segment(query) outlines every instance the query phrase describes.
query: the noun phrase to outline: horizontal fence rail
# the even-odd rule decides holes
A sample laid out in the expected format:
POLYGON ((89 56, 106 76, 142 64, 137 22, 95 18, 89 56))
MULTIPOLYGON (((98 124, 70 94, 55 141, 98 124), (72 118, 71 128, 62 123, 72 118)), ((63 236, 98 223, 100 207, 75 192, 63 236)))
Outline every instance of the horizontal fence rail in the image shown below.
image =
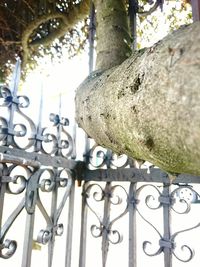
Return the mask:
MULTIPOLYGON (((66 209, 67 204, 73 207, 74 195, 74 182, 75 180, 73 170, 78 164, 74 159, 75 155, 74 142, 72 135, 67 130, 69 123, 68 119, 61 116, 61 104, 59 108, 59 114, 50 113, 49 119, 52 125, 47 128, 42 127, 41 120, 43 110, 42 97, 40 102, 38 123, 34 123, 32 119, 26 115, 26 110, 30 103, 28 97, 18 95, 18 85, 20 77, 20 61, 18 61, 15 67, 10 88, 3 86, 0 87, 0 160, 0 228, 0 261, 5 260, 1 265, 10 266, 14 264, 17 266, 27 267, 32 266, 31 261, 32 252, 41 250, 42 246, 48 245, 47 256, 47 266, 52 266, 55 244, 55 240, 64 235, 66 236, 65 241, 65 265, 70 266, 72 235, 73 208, 66 209), (19 243, 22 247, 22 253, 20 263, 7 263, 11 258, 15 258, 16 253, 20 248, 16 239, 17 234, 15 231, 19 231, 23 237, 19 243), (20 217, 24 217, 21 221, 23 229, 18 225, 19 229, 15 226, 20 219, 20 217), (39 226, 35 227, 40 216, 40 221, 39 226), (63 212, 67 218, 61 219, 63 212), (9 203, 11 203, 11 209, 7 210, 9 203)), ((41 263, 37 263, 37 267, 41 263)))
POLYGON ((168 174, 147 162, 131 159, 124 155, 119 156, 109 150, 96 145, 92 139, 84 138, 85 150, 81 161, 77 160, 76 155, 77 137, 71 133, 69 120, 61 116, 62 107, 60 103, 58 114, 52 112, 49 117, 51 125, 43 128, 41 121, 43 110, 42 97, 40 102, 38 123, 27 116, 26 110, 30 103, 27 97, 18 95, 18 85, 21 65, 17 62, 10 87, 0 86, 0 220, 0 266, 9 267, 14 265, 23 267, 46 266, 51 267, 59 265, 64 267, 117 266, 140 267, 146 264, 166 267, 197 266, 200 260, 200 254, 198 246, 200 227, 199 207, 200 199, 200 177, 183 174, 168 174))
MULTIPOLYGON (((97 266, 111 266, 112 260, 111 258, 107 264, 109 253, 109 248, 114 245, 118 245, 123 242, 123 231, 128 235, 125 246, 127 253, 124 257, 128 256, 127 265, 123 266, 143 266, 150 263, 149 259, 145 261, 140 260, 146 258, 155 258, 154 264, 167 267, 174 266, 197 266, 200 259, 200 255, 195 254, 195 248, 198 249, 198 239, 196 233, 200 234, 200 218, 197 214, 198 204, 200 203, 199 186, 200 177, 183 174, 168 174, 146 162, 140 162, 128 158, 124 155, 118 156, 107 150, 97 145, 91 145, 91 148, 85 157, 87 158, 87 167, 82 172, 82 177, 78 178, 85 181, 82 194, 83 200, 82 229, 85 229, 84 223, 88 220, 85 217, 86 209, 88 209, 88 214, 93 214, 95 223, 90 225, 89 231, 91 236, 101 239, 101 264, 97 266), (126 216, 126 224, 117 229, 117 224, 126 216), (104 205, 100 215, 95 203, 101 203, 104 205), (112 215, 114 207, 118 207, 114 217, 112 215), (193 241, 194 248, 190 245, 193 241), (156 263, 156 256, 158 260, 156 263)), ((86 238, 82 236, 81 241, 81 247, 87 243, 86 238)), ((118 255, 117 267, 125 261, 120 262, 120 255, 118 255)), ((89 266, 87 264, 79 266, 89 266)))

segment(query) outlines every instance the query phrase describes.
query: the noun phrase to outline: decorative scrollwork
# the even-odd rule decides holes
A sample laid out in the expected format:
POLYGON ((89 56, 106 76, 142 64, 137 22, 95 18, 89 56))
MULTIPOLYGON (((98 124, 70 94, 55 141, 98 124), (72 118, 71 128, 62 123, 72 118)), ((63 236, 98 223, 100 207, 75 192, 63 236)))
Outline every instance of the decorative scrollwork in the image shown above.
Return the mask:
MULTIPOLYGON (((147 184, 142 186, 137 189, 136 194, 137 203, 139 203, 139 196, 142 192, 144 189, 148 189, 150 188, 154 190, 154 195, 152 190, 152 194, 147 194, 149 195, 145 196, 144 202, 147 208, 151 210, 156 210, 160 208, 161 208, 162 205, 160 201, 161 193, 156 186, 149 184, 147 184)), ((143 250, 146 255, 150 256, 154 256, 158 255, 162 252, 162 248, 160 246, 153 252, 149 252, 148 249, 149 247, 153 247, 154 248, 153 242, 149 241, 144 241, 143 244, 143 250)), ((137 213, 139 214, 143 221, 144 221, 154 230, 158 237, 158 240, 162 239, 162 236, 160 232, 150 221, 150 220, 145 217, 142 213, 141 208, 140 210, 138 206, 136 206, 137 213)), ((146 191, 149 192, 149 190, 146 191)), ((141 204, 141 199, 140 202, 141 204)), ((155 244, 155 239, 154 242, 155 244)))
POLYGON ((91 233, 94 238, 97 238, 102 236, 102 232, 103 230, 101 226, 100 227, 96 225, 91 225, 90 230, 91 233))
MULTIPOLYGON (((118 185, 116 185, 109 187, 109 190, 105 189, 104 189, 98 184, 92 184, 87 187, 87 188, 84 193, 87 197, 86 198, 86 203, 89 208, 93 213, 95 215, 99 222, 99 226, 95 225, 92 225, 90 229, 92 236, 96 238, 101 237, 104 231, 106 231, 107 235, 107 240, 113 244, 116 244, 121 242, 123 238, 122 237, 118 230, 113 230, 112 228, 114 223, 127 213, 128 205, 126 200, 128 199, 128 195, 126 191, 122 186, 118 185), (106 218, 106 215, 104 212, 103 216, 103 217, 97 214, 95 210, 95 204, 94 206, 90 203, 89 202, 90 196, 92 196, 92 200, 97 201, 95 202, 107 201, 112 205, 120 205, 123 203, 121 202, 126 202, 125 206, 122 210, 117 216, 110 220, 110 213, 109 204, 107 204, 107 213, 108 218, 106 218), (121 197, 114 192, 118 190, 122 190, 120 191, 124 193, 124 196, 121 197), (106 220, 106 225, 105 223, 106 220)), ((104 207, 104 211, 105 212, 105 208, 104 207)))
POLYGON ((106 162, 106 149, 105 149, 100 146, 96 145, 95 144, 89 152, 88 163, 89 164, 90 164, 95 168, 99 168, 104 167, 105 163, 106 164, 105 160, 106 162))
POLYGON ((111 162, 111 166, 118 168, 124 168, 129 164, 129 160, 128 156, 124 154, 120 155, 118 155, 114 153, 112 153, 111 162))
POLYGON ((145 17, 151 14, 155 11, 156 11, 157 8, 160 7, 162 11, 164 1, 160 0, 158 0, 152 1, 154 0, 149 0, 147 1, 149 8, 148 10, 144 10, 144 7, 138 4, 138 3, 137 1, 136 8, 137 12, 139 16, 143 16, 145 17))
POLYGON ((148 208, 154 210, 159 209, 161 206, 162 205, 160 201, 161 193, 156 186, 149 184, 148 184, 141 186, 138 190, 137 188, 136 199, 139 199, 139 195, 142 191, 143 190, 147 188, 151 188, 155 191, 154 195, 152 194, 150 195, 149 193, 145 198, 145 203, 148 208), (156 196, 155 197, 155 192, 158 195, 156 196))
POLYGON ((17 242, 13 240, 7 239, 1 244, 0 245, 0 257, 6 259, 8 259, 13 256, 17 248, 17 242))
POLYGON ((64 126, 69 126, 69 120, 66 118, 63 117, 59 118, 61 117, 57 114, 51 113, 49 116, 50 121, 54 123, 53 124, 54 126, 58 126, 60 124, 64 126))
POLYGON ((113 244, 118 244, 122 242, 123 240, 123 235, 118 232, 120 231, 116 230, 109 230, 108 233, 108 240, 113 244))
POLYGON ((16 96, 15 93, 17 92, 11 92, 11 90, 4 86, 0 86, 0 107, 7 107, 9 112, 8 118, 1 117, 0 121, 1 127, 1 140, 7 140, 5 144, 11 145, 15 147, 25 149, 29 148, 33 145, 33 141, 29 138, 31 133, 36 132, 36 127, 32 120, 20 110, 28 107, 30 103, 28 97, 24 96, 16 96), (20 119, 24 120, 23 123, 16 121, 20 119), (23 142, 22 140, 23 137, 23 142))
POLYGON ((41 173, 40 178, 41 182, 40 183, 40 189, 44 192, 50 192, 54 189, 55 185, 55 175, 53 171, 54 170, 48 169, 46 169, 41 173), (44 178, 41 177, 46 177, 44 178))
POLYGON ((42 244, 45 245, 49 242, 52 236, 52 231, 48 229, 44 229, 46 230, 40 230, 40 232, 38 234, 37 238, 37 242, 42 244))
POLYGON ((30 169, 29 168, 16 165, 12 164, 8 169, 8 179, 7 188, 7 192, 11 194, 21 194, 25 189, 27 185, 27 180, 31 173, 30 169))
POLYGON ((35 152, 40 152, 51 155, 57 155, 68 158, 72 154, 74 145, 73 144, 73 139, 66 129, 67 126, 69 126, 69 120, 57 114, 51 113, 49 118, 52 123, 53 121, 53 132, 48 128, 41 128, 42 99, 40 102, 39 113, 39 121, 37 126, 30 117, 29 117, 21 110, 29 107, 30 103, 29 98, 23 95, 17 96, 17 85, 13 83, 19 80, 20 73, 19 72, 20 66, 19 68, 20 63, 18 61, 14 72, 12 84, 13 88, 9 88, 5 86, 0 86, 0 106, 2 110, 2 114, 0 118, 0 137, 1 145, 6 145, 25 150, 32 148, 35 152))
POLYGON ((177 188, 171 193, 171 197, 174 201, 171 207, 173 211, 179 214, 185 214, 190 212, 191 208, 191 204, 195 203, 200 197, 200 196, 191 186, 187 185, 182 185, 177 188))
POLYGON ((188 256, 184 258, 182 258, 179 256, 178 255, 175 250, 174 252, 173 250, 172 254, 180 261, 185 263, 191 261, 193 259, 194 255, 194 250, 192 249, 187 245, 182 245, 181 248, 182 254, 184 254, 184 256, 187 252, 188 256))
POLYGON ((60 116, 56 114, 51 113, 49 118, 52 123, 53 121, 53 127, 51 128, 44 128, 42 131, 41 142, 42 142, 41 146, 42 152, 47 154, 54 155, 59 155, 63 157, 68 157, 72 154, 73 150, 73 139, 70 134, 66 131, 65 127, 69 125, 69 120, 66 118, 60 118, 60 116))
POLYGON ((147 247, 149 246, 153 246, 152 242, 148 241, 144 241, 143 244, 143 249, 144 253, 148 256, 152 256, 150 257, 155 256, 156 256, 160 254, 162 252, 162 248, 160 247, 154 252, 148 252, 147 247))
POLYGON ((93 167, 94 168, 106 168, 104 167, 111 168, 115 168, 113 169, 120 168, 124 168, 129 165, 129 158, 125 155, 118 155, 109 150, 102 147, 96 144, 90 149, 91 150, 87 153, 89 154, 87 163, 93 167))
POLYGON ((30 103, 29 98, 23 95, 17 95, 18 83, 20 77, 19 68, 20 63, 18 62, 15 69, 11 85, 11 89, 5 86, 0 86, 0 108, 1 112, 0 121, 0 128, 1 162, 6 165, 2 167, 1 172, 0 184, 1 198, 4 201, 5 194, 9 193, 11 197, 22 193, 21 200, 18 205, 7 218, 3 210, 0 213, 0 257, 7 259, 11 257, 15 252, 17 248, 17 241, 7 239, 7 235, 17 218, 24 209, 27 213, 27 218, 26 231, 30 232, 30 236, 24 238, 24 248, 29 255, 32 245, 32 228, 34 225, 34 217, 35 209, 38 208, 41 216, 46 223, 46 226, 40 230, 36 241, 44 245, 48 243, 52 251, 54 246, 55 236, 62 236, 64 229, 64 225, 58 222, 64 207, 70 195, 74 182, 73 175, 70 169, 65 169, 68 162, 67 160, 71 155, 73 151, 73 139, 68 130, 69 120, 56 114, 51 113, 50 120, 53 124, 50 128, 42 128, 42 98, 41 98, 39 110, 39 119, 36 125, 24 110, 29 107, 30 103), (50 209, 46 207, 42 196, 43 192, 50 193, 49 195, 52 199, 50 209))
MULTIPOLYGON (((190 212, 192 203, 197 203, 199 198, 199 194, 189 185, 180 185, 170 193, 167 196, 164 188, 162 194, 155 186, 151 185, 144 185, 137 190, 136 199, 138 199, 139 195, 143 189, 149 187, 153 187, 157 193, 158 197, 154 197, 152 194, 145 197, 145 205, 149 208, 154 210, 159 208, 163 206, 163 208, 166 207, 170 210, 170 208, 178 214, 186 214, 190 212), (155 202, 156 199, 157 204, 152 207, 148 202, 151 201, 155 202), (181 211, 177 209, 176 205, 183 206, 181 211)), ((141 218, 151 226, 151 228, 155 230, 159 237, 159 247, 153 252, 150 251, 151 248, 154 247, 153 242, 149 241, 143 241, 143 250, 146 255, 151 256, 156 256, 163 252, 165 248, 170 248, 171 252, 179 261, 184 262, 188 262, 192 260, 194 256, 194 251, 189 245, 185 244, 180 245, 176 241, 177 237, 184 233, 200 227, 200 223, 174 233, 169 239, 165 240, 161 234, 155 226, 147 219, 145 217, 142 213, 141 209, 137 205, 136 208, 137 212, 141 218)))
POLYGON ((57 236, 61 236, 63 234, 64 230, 64 225, 63 224, 59 224, 54 228, 56 229, 55 232, 57 236))
POLYGON ((17 242, 14 240, 6 239, 6 235, 9 230, 13 224, 16 219, 24 208, 24 197, 21 202, 18 205, 7 219, 1 229, 0 238, 0 257, 7 259, 11 257, 15 252, 17 248, 17 242))
POLYGON ((8 107, 12 102, 12 94, 9 88, 5 86, 0 86, 0 106, 2 107, 6 106, 8 107))
POLYGON ((25 177, 26 176, 20 175, 16 175, 13 177, 11 177, 11 182, 8 183, 7 188, 8 192, 12 194, 18 194, 22 193, 25 189, 26 187, 27 181, 25 177), (17 186, 17 188, 13 188, 12 184, 17 186))
MULTIPOLYGON (((176 247, 175 245, 173 252, 172 250, 173 255, 180 261, 183 262, 188 262, 192 260, 194 256, 194 250, 189 246, 185 244, 178 246, 178 243, 176 243, 176 247), (181 252, 183 256, 181 258, 180 253, 181 252)), ((171 240, 174 244, 176 239, 176 238, 182 234, 183 233, 188 232, 197 228, 200 228, 200 223, 197 223, 197 224, 191 227, 189 227, 185 229, 179 231, 175 233, 171 236, 171 240)))

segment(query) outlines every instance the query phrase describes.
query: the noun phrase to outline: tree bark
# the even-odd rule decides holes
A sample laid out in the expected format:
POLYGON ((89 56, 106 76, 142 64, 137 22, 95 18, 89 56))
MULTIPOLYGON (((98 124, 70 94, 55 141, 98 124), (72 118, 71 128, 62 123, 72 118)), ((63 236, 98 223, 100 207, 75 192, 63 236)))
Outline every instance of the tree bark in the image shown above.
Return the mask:
POLYGON ((131 57, 124 61, 121 65, 102 72, 96 72, 89 76, 80 86, 77 91, 76 98, 76 116, 78 124, 99 144, 111 149, 120 154, 124 153, 132 157, 149 161, 164 170, 175 173, 188 173, 196 175, 200 175, 200 23, 197 22, 189 26, 183 27, 156 44, 152 47, 142 51, 135 52, 131 57))
POLYGON ((94 0, 95 6, 97 11, 96 15, 97 41, 97 46, 96 51, 97 55, 96 66, 96 70, 104 70, 120 64, 131 55, 130 43, 130 39, 127 15, 126 11, 125 2, 124 0, 94 0))

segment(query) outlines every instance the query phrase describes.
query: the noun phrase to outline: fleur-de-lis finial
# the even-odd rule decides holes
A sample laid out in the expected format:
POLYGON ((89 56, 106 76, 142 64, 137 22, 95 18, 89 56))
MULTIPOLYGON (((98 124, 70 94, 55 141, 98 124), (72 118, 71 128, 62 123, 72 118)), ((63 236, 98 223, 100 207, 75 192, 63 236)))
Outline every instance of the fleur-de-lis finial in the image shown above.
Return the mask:
POLYGON ((16 62, 12 76, 11 83, 10 81, 10 85, 9 87, 14 97, 18 94, 17 93, 19 85, 21 74, 21 61, 19 57, 16 62))

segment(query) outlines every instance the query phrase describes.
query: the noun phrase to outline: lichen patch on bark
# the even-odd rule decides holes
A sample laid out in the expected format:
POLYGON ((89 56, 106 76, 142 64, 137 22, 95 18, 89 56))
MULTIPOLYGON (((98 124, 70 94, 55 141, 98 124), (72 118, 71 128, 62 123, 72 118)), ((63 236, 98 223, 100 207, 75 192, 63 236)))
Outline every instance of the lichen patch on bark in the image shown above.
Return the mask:
POLYGON ((97 143, 111 149, 116 152, 120 153, 124 153, 132 157, 147 160, 167 171, 175 173, 187 173, 200 175, 199 161, 200 157, 200 93, 199 89, 200 85, 200 24, 199 22, 187 27, 184 27, 170 35, 156 45, 140 53, 135 52, 133 56, 124 61, 121 65, 105 71, 98 77, 90 77, 79 87, 76 97, 76 113, 77 121, 88 134, 95 139, 97 143), (87 119, 90 114, 92 116, 92 120, 87 119))

